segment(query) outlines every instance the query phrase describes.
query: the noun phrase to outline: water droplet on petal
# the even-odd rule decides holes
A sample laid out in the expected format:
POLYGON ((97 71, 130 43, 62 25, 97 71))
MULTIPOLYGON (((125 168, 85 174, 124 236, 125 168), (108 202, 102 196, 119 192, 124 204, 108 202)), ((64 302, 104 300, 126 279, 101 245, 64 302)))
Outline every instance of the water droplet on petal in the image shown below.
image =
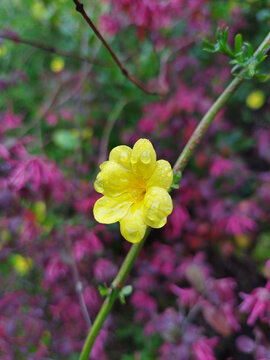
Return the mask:
POLYGON ((144 151, 141 155, 140 160, 141 158, 142 163, 147 164, 149 164, 151 161, 151 156, 149 152, 150 151, 144 151))

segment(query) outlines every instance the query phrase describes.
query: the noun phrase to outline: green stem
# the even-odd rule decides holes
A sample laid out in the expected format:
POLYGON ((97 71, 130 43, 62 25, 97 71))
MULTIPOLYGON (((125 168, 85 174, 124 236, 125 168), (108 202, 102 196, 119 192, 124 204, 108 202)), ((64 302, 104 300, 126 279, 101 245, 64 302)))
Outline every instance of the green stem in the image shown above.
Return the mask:
MULTIPOLYGON (((173 168, 174 172, 181 171, 184 169, 187 163, 200 141, 203 136, 214 119, 218 113, 224 106, 229 99, 244 79, 240 76, 244 74, 245 70, 243 70, 238 77, 235 78, 227 87, 207 112, 202 119, 198 125, 190 138, 188 142, 179 156, 173 168)), ((265 53, 269 50, 270 44, 270 31, 264 40, 256 51, 254 55, 257 56, 258 52, 264 49, 265 53)))
POLYGON ((202 119, 198 125, 190 138, 188 142, 179 156, 173 168, 173 172, 181 171, 183 170, 194 151, 203 136, 214 119, 215 117, 225 104, 241 83, 244 79, 237 77, 231 82, 208 111, 202 119))
MULTIPOLYGON (((106 319, 126 279, 151 229, 148 229, 143 239, 140 243, 132 245, 116 277, 112 283, 110 290, 100 310, 88 335, 81 353, 79 360, 88 360, 89 358, 90 352, 102 326, 106 319)), ((173 168, 174 172, 179 170, 183 170, 202 137, 217 114, 236 90, 243 80, 241 77, 237 77, 231 82, 208 111, 199 124, 177 160, 173 168)), ((270 47, 270 31, 255 53, 255 56, 260 50, 264 49, 266 53, 270 47)))
POLYGON ((151 229, 147 229, 146 233, 142 241, 136 244, 132 245, 122 265, 116 277, 113 281, 110 288, 109 294, 106 298, 99 312, 89 333, 87 337, 79 359, 80 360, 88 360, 90 352, 102 326, 106 319, 114 303, 118 296, 119 292, 123 286, 125 282, 126 278, 130 271, 151 229))

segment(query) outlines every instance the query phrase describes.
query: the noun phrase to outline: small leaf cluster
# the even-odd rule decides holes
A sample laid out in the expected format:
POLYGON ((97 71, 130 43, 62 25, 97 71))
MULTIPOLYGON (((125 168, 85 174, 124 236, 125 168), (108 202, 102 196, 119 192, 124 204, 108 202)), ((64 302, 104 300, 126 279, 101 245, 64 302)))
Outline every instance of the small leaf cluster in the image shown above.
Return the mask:
POLYGON ((221 53, 226 55, 231 58, 230 63, 233 66, 231 72, 235 76, 239 76, 246 79, 256 78, 260 81, 265 81, 269 79, 269 75, 260 73, 259 70, 259 65, 264 61, 267 56, 265 53, 265 48, 261 49, 258 53, 255 53, 252 45, 247 42, 243 42, 242 35, 238 34, 235 36, 233 49, 229 44, 228 41, 229 28, 221 28, 223 29, 218 28, 216 34, 216 43, 212 43, 206 39, 203 40, 204 44, 204 50, 213 53, 221 53))
MULTIPOLYGON (((123 287, 122 287, 118 295, 118 297, 121 303, 124 304, 126 303, 125 298, 131 294, 133 290, 132 285, 127 285, 123 287)), ((102 286, 104 285, 99 285, 98 288, 99 292, 102 297, 106 297, 111 294, 112 290, 110 287, 102 286)))
POLYGON ((182 173, 179 171, 175 173, 173 177, 173 181, 169 191, 172 191, 174 189, 179 189, 180 186, 179 183, 182 177, 182 173))

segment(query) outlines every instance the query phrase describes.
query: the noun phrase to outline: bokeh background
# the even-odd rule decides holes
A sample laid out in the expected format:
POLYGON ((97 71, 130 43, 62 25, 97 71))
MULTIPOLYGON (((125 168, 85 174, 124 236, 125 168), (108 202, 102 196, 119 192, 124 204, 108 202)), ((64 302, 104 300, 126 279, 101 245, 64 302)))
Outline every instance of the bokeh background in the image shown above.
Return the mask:
MULTIPOLYGON (((85 8, 127 68, 149 88, 168 92, 163 98, 144 94, 123 76, 104 47, 76 11, 72 0, 0 0, 0 356, 2 360, 77 360, 88 329, 102 302, 97 286, 110 285, 130 245, 120 237, 118 224, 107 226, 96 224, 91 210, 98 196, 93 189, 93 182, 100 163, 105 160, 111 148, 120 144, 132 145, 139 137, 151 139, 159 158, 167 159, 173 164, 198 122, 232 77, 227 57, 203 52, 202 38, 214 40, 217 27, 230 26, 230 42, 238 31, 256 47, 265 37, 270 25, 270 5, 268 0, 119 0, 85 1, 85 8), (18 43, 18 39, 57 51, 52 53, 30 45, 18 43), (63 52, 70 53, 73 57, 64 56, 63 52)), ((117 303, 97 340, 91 360, 158 360, 270 359, 270 262, 270 171, 269 82, 245 81, 217 117, 184 172, 180 189, 173 192, 174 210, 164 229, 152 231, 127 281, 134 286, 125 306, 117 303)), ((269 72, 269 64, 267 59, 263 67, 269 72)))

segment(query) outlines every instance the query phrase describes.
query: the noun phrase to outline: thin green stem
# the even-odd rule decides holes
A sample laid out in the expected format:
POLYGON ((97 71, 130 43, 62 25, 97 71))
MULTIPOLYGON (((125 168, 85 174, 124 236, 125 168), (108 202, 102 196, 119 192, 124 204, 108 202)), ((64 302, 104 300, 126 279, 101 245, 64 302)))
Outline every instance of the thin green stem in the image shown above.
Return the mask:
POLYGON ((182 171, 185 167, 187 163, 201 139, 214 119, 218 113, 222 108, 244 79, 237 77, 231 82, 207 112, 198 125, 194 131, 188 142, 179 156, 173 168, 174 173, 178 171, 182 171))
POLYGON ((123 286, 125 282, 126 278, 130 271, 151 229, 148 229, 142 241, 136 244, 132 245, 122 265, 116 277, 113 281, 109 290, 109 293, 104 302, 99 312, 89 333, 87 337, 79 359, 80 360, 88 360, 90 352, 102 326, 106 319, 114 303, 118 296, 119 292, 123 286))
MULTIPOLYGON (((236 77, 227 87, 207 112, 202 119, 196 128, 188 142, 179 156, 173 168, 174 172, 181 171, 184 169, 191 156, 199 143, 201 139, 216 116, 239 86, 244 79, 240 76, 244 74, 245 70, 243 70, 239 75, 239 77, 236 77)), ((270 31, 264 40, 256 51, 254 55, 256 56, 262 49, 265 53, 269 50, 270 46, 270 31)))
MULTIPOLYGON (((88 360, 93 345, 114 303, 118 296, 119 292, 123 286, 126 279, 151 229, 148 229, 143 239, 140 243, 132 245, 116 277, 112 283, 109 293, 106 298, 87 337, 82 351, 79 360, 88 360)), ((231 82, 208 111, 199 124, 177 160, 173 168, 174 172, 184 168, 207 129, 214 119, 217 114, 236 90, 243 80, 242 78, 238 77, 231 82)), ((268 51, 270 47, 270 31, 257 50, 255 54, 262 50, 268 51)))

